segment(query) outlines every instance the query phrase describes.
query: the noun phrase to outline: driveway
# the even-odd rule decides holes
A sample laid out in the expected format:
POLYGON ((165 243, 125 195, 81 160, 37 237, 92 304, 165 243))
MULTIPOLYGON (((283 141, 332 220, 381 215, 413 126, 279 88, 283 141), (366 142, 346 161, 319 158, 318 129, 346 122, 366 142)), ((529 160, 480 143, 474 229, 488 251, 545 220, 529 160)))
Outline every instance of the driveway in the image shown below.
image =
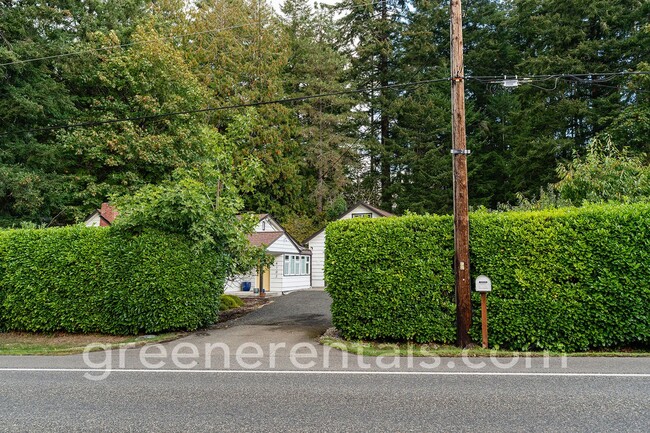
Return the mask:
POLYGON ((196 332, 174 343, 188 343, 201 347, 211 343, 223 343, 234 349, 243 344, 257 344, 265 347, 271 344, 279 344, 294 345, 300 343, 316 343, 318 339, 328 328, 332 326, 330 308, 331 300, 328 294, 321 290, 304 290, 277 297, 272 297, 270 303, 242 317, 221 325, 217 325, 209 329, 196 332))

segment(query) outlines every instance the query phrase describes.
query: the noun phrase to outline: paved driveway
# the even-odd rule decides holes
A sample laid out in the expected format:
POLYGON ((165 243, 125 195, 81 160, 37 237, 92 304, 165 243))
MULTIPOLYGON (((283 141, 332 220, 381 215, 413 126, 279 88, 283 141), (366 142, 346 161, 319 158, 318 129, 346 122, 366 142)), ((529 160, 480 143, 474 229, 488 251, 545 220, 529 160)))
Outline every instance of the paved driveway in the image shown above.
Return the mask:
POLYGON ((276 326, 288 328, 301 328, 305 327, 315 330, 323 331, 331 326, 331 315, 330 310, 331 300, 328 294, 322 290, 305 290, 291 293, 287 295, 269 298, 273 301, 260 309, 232 322, 232 326, 258 325, 269 326, 276 326))
POLYGON ((318 338, 332 325, 330 309, 331 301, 329 295, 321 290, 306 290, 271 298, 271 302, 259 309, 245 316, 207 330, 198 331, 185 338, 178 340, 174 343, 189 343, 201 347, 216 342, 226 344, 233 350, 244 344, 256 344, 266 347, 271 344, 279 344, 294 345, 300 343, 317 343, 318 338))

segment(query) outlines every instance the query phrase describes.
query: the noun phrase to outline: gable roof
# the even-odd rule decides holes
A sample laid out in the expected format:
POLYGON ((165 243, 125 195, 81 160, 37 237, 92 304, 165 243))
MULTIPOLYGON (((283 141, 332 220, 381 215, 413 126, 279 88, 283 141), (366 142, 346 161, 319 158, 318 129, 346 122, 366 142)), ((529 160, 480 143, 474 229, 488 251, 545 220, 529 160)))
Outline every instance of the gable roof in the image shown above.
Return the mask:
MULTIPOLYGON (((364 202, 357 202, 336 218, 336 220, 339 220, 356 208, 362 206, 375 213, 383 217, 391 217, 396 216, 389 212, 370 205, 364 202)), ((327 225, 316 232, 305 240, 304 240, 303 244, 306 244, 318 235, 324 231, 327 225)))
POLYGON ((102 202, 100 209, 97 209, 84 219, 84 223, 87 222, 95 216, 98 215, 101 221, 102 221, 108 226, 112 225, 113 222, 119 214, 117 210, 107 202, 102 202))
POLYGON ((248 240, 251 245, 259 247, 264 246, 270 246, 274 242, 278 240, 284 233, 279 231, 271 231, 267 232, 255 232, 247 235, 248 240))
POLYGON ((340 218, 358 206, 363 206, 383 217, 391 217, 395 216, 394 214, 389 212, 370 205, 366 203, 362 202, 358 202, 350 208, 343 214, 338 218, 340 218))
POLYGON ((255 214, 259 221, 269 218, 273 224, 280 228, 282 230, 280 231, 255 232, 248 235, 248 239, 251 244, 255 246, 269 246, 283 235, 285 235, 301 254, 311 255, 311 251, 303 246, 295 240, 277 220, 269 213, 255 214))

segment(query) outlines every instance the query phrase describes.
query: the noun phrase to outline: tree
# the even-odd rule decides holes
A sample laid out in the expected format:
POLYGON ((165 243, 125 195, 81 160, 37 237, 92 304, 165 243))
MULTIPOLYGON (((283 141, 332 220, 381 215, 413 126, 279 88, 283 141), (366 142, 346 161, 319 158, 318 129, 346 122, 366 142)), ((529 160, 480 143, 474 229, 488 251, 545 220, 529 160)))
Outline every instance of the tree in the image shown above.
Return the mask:
POLYGON ((570 202, 574 205, 580 205, 585 202, 593 203, 600 202, 620 202, 624 203, 650 200, 650 168, 643 160, 645 155, 636 156, 630 155, 627 149, 618 150, 609 139, 600 140, 595 138, 588 144, 586 155, 582 157, 576 156, 571 162, 558 166, 558 175, 561 180, 552 187, 559 197, 570 202))
MULTIPOLYGON (((264 0, 203 0, 196 3, 183 27, 191 33, 197 33, 196 37, 183 39, 183 48, 194 73, 209 90, 209 104, 216 107, 255 103, 284 98, 282 73, 287 61, 288 51, 284 32, 270 5, 264 0)), ((290 109, 280 104, 255 106, 256 122, 248 140, 241 144, 240 153, 242 157, 251 155, 257 157, 269 169, 257 188, 244 196, 247 210, 270 212, 281 219, 298 210, 303 192, 302 162, 298 144, 291 138, 292 128, 290 109)), ((242 112, 234 109, 215 113, 209 120, 210 124, 223 132, 235 114, 242 112)))
MULTIPOLYGON (((305 160, 303 171, 306 193, 302 212, 314 215, 316 225, 325 221, 327 209, 342 197, 349 183, 350 169, 358 165, 358 150, 347 124, 353 116, 351 110, 356 104, 356 95, 333 95, 309 99, 293 104, 292 110, 296 126, 296 138, 305 160)), ((306 0, 287 0, 283 5, 284 23, 289 42, 290 54, 283 76, 287 97, 311 96, 341 92, 348 89, 344 74, 347 63, 345 57, 335 49, 335 34, 333 20, 327 9, 320 8, 313 10, 306 0)))
MULTIPOLYGON (((79 186, 70 205, 82 215, 83 211, 112 195, 132 192, 146 184, 154 184, 167 179, 175 169, 185 166, 203 156, 204 148, 198 136, 202 123, 200 117, 189 115, 154 117, 160 114, 186 111, 202 107, 207 99, 205 91, 185 63, 182 53, 154 29, 153 21, 137 26, 132 36, 132 46, 100 51, 78 59, 80 69, 85 67, 86 73, 76 77, 73 85, 79 90, 86 89, 85 95, 77 98, 76 104, 80 112, 78 121, 99 121, 108 123, 97 126, 64 130, 58 133, 59 147, 68 160, 62 174, 70 184, 79 186), (134 120, 110 122, 130 118, 134 120)), ((96 33, 92 35, 98 46, 120 45, 116 34, 96 33)))
POLYGON ((368 169, 364 177, 364 187, 375 195, 371 201, 387 209, 392 209, 394 201, 392 187, 396 170, 393 162, 396 156, 396 148, 393 139, 393 127, 395 123, 394 102, 398 95, 397 91, 388 87, 399 82, 397 59, 399 43, 398 39, 404 27, 404 20, 402 15, 405 5, 402 1, 385 0, 370 3, 363 0, 344 0, 336 5, 334 11, 344 14, 338 21, 340 36, 339 44, 350 60, 349 79, 354 87, 365 90, 361 103, 356 109, 365 115, 362 121, 354 126, 365 151, 364 157, 368 160, 368 169))
POLYGON ((135 233, 151 230, 180 234, 187 237, 199 252, 206 249, 219 251, 226 260, 228 276, 244 273, 256 266, 269 262, 262 249, 251 246, 245 235, 251 232, 258 220, 250 215, 239 216, 245 206, 241 194, 252 190, 263 177, 263 171, 260 161, 252 157, 247 158, 244 163, 236 164, 239 140, 246 139, 253 125, 250 116, 236 116, 224 135, 207 126, 200 131, 198 139, 206 148, 206 156, 185 167, 177 168, 170 179, 154 184, 145 185, 134 193, 113 197, 121 216, 115 222, 115 228, 135 233))
POLYGON ((80 95, 84 95, 88 89, 71 87, 70 82, 79 80, 88 70, 75 68, 79 63, 77 55, 66 55, 91 48, 88 36, 95 31, 111 31, 127 40, 136 22, 145 15, 144 0, 125 0, 113 2, 76 1, 63 0, 46 2, 28 0, 19 2, 3 2, 0 7, 0 116, 0 225, 12 225, 19 221, 51 222, 57 216, 61 216, 57 222, 71 221, 73 216, 64 213, 73 200, 78 187, 75 177, 66 177, 69 155, 62 150, 54 126, 68 123, 79 118, 80 112, 77 102, 80 95))

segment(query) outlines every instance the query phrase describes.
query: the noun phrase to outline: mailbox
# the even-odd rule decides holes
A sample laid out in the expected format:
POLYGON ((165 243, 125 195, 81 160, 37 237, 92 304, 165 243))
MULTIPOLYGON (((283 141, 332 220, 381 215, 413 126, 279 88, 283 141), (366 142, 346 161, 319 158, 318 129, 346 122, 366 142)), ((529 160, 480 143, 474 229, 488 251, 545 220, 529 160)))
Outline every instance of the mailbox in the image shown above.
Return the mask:
POLYGON ((491 280, 487 276, 481 275, 475 279, 475 290, 478 292, 490 292, 492 289, 492 285, 491 280))

